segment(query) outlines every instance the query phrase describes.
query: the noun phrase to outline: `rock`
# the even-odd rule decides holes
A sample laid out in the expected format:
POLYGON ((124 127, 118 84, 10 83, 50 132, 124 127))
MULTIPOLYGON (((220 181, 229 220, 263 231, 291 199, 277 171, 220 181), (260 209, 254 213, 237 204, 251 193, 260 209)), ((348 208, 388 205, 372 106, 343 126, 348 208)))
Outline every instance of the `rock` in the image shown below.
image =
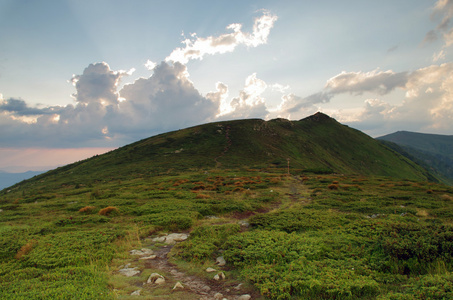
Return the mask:
POLYGON ((164 242, 167 244, 171 245, 177 243, 175 242, 180 242, 186 240, 188 237, 188 235, 183 233, 173 233, 166 236, 158 237, 152 239, 152 241, 157 242, 164 242))
POLYGON ((152 239, 153 242, 165 242, 166 236, 161 236, 163 237, 157 237, 152 239))
POLYGON ((217 270, 210 267, 209 266, 206 270, 206 272, 211 273, 211 272, 215 272, 217 270))
POLYGON ((247 300, 251 299, 251 296, 248 294, 243 294, 245 295, 241 295, 241 296, 236 299, 238 300, 247 300))
POLYGON ((181 282, 178 281, 173 288, 173 290, 180 289, 184 289, 184 287, 181 283, 181 282))
POLYGON ((216 259, 216 264, 220 266, 224 266, 226 263, 226 262, 223 256, 221 256, 216 259))
POLYGON ((240 290, 243 284, 241 283, 239 284, 235 287, 233 288, 236 290, 240 290))
POLYGON ((145 248, 140 249, 142 250, 131 250, 130 253, 132 255, 136 255, 141 256, 148 255, 148 256, 153 254, 153 250, 145 248))
POLYGON ((165 243, 168 244, 175 244, 176 242, 180 242, 186 240, 188 237, 188 235, 183 233, 173 233, 166 236, 165 243))
POLYGON ((157 273, 152 273, 149 277, 147 281, 148 284, 152 283, 159 284, 165 283, 165 278, 161 275, 157 273))
POLYGON ((239 223, 238 224, 241 226, 247 227, 247 229, 250 225, 249 222, 242 220, 237 222, 239 223))
POLYGON ((125 267, 127 268, 120 269, 119 272, 123 275, 127 277, 131 277, 140 273, 140 271, 135 267, 131 268, 125 267))
POLYGON ((150 255, 152 256, 143 257, 139 258, 141 260, 154 259, 158 256, 154 255, 150 255))
POLYGON ((214 277, 215 280, 217 281, 225 279, 225 275, 222 271, 221 273, 216 274, 214 277))
POLYGON ((217 293, 214 295, 214 299, 217 300, 222 300, 223 298, 223 294, 219 293, 217 293))
POLYGON ((141 292, 141 290, 137 290, 133 292, 132 291, 131 296, 140 296, 141 292))

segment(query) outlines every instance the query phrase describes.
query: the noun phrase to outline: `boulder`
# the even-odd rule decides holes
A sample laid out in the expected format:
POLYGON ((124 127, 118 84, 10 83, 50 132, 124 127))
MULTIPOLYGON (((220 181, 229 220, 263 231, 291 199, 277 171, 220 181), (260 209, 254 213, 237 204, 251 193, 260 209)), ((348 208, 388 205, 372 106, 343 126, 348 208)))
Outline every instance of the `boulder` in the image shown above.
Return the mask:
POLYGON ((245 294, 240 296, 236 299, 239 300, 250 300, 251 298, 251 296, 249 294, 245 294))
POLYGON ((141 292, 141 290, 137 290, 133 292, 132 291, 131 296, 140 296, 141 292))
POLYGON ((206 272, 211 273, 211 272, 215 272, 217 270, 210 267, 209 266, 206 270, 206 272))

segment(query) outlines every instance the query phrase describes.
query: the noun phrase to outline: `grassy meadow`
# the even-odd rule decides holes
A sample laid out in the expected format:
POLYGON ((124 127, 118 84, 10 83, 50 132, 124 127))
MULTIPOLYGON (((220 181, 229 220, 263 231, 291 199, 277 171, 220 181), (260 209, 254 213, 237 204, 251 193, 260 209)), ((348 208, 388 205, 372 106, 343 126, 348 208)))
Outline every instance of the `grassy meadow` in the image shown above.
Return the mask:
MULTIPOLYGON (((129 251, 144 246, 147 237, 173 232, 190 232, 189 239, 176 245, 169 254, 172 263, 192 274, 202 274, 206 266, 214 266, 216 256, 223 255, 228 263, 224 270, 228 280, 249 285, 261 298, 278 299, 453 299, 453 188, 436 183, 368 176, 351 176, 291 169, 291 175, 286 175, 286 168, 244 169, 173 172, 151 176, 140 176, 91 181, 87 183, 51 180, 15 186, 0 193, 0 299, 200 299, 187 292, 172 293, 170 289, 143 287, 142 296, 129 296, 137 286, 137 279, 120 277, 117 271, 130 258, 129 251)), ((142 281, 153 271, 137 265, 142 271, 142 281)))

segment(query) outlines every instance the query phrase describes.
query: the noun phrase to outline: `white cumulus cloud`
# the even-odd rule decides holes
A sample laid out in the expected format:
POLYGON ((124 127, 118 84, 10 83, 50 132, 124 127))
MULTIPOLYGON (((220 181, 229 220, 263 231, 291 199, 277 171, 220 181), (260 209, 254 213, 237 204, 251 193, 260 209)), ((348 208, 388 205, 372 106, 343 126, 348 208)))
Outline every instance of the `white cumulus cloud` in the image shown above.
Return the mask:
POLYGON ((277 19, 277 16, 272 15, 268 12, 266 12, 260 17, 255 19, 252 33, 242 32, 242 24, 232 24, 226 27, 227 29, 233 31, 219 36, 211 36, 204 38, 193 35, 193 39, 186 39, 182 42, 186 46, 177 48, 166 58, 166 61, 178 62, 185 64, 190 60, 197 59, 201 60, 206 55, 220 54, 234 51, 235 48, 239 45, 244 45, 250 47, 256 47, 267 42, 268 37, 273 26, 277 19))

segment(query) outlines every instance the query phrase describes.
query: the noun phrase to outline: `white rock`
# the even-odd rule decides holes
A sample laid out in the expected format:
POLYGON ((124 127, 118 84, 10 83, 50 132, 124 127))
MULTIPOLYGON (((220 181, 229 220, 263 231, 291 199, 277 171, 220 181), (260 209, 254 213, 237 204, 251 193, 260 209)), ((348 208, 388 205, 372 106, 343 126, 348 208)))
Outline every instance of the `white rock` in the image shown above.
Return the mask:
POLYGON ((147 281, 148 284, 152 283, 160 284, 165 282, 165 280, 163 276, 157 273, 152 273, 149 277, 147 281), (162 280, 159 280, 159 283, 157 283, 158 278, 159 279, 163 279, 164 280, 162 283, 162 280))
POLYGON ((148 255, 148 256, 153 254, 153 250, 145 248, 140 249, 142 250, 131 250, 130 253, 132 255, 136 255, 141 256, 148 255))
POLYGON ((124 268, 119 270, 119 272, 123 275, 127 277, 131 277, 140 273, 140 271, 135 267, 133 268, 124 268))
POLYGON ((141 260, 155 259, 157 256, 156 255, 152 255, 150 256, 138 258, 141 260))
POLYGON ((217 270, 210 267, 209 266, 206 270, 206 272, 211 273, 209 272, 214 272, 217 270))
POLYGON ((140 296, 141 292, 141 290, 137 290, 133 292, 132 291, 131 296, 140 296))
POLYGON ((166 236, 161 236, 163 237, 157 237, 152 239, 153 242, 165 242, 166 236))
POLYGON ((239 284, 235 287, 233 288, 236 290, 240 290, 243 284, 244 283, 241 283, 239 284))
POLYGON ((248 294, 244 294, 237 298, 237 300, 250 300, 251 298, 252 297, 248 294))
POLYGON ((226 262, 223 256, 221 256, 216 259, 216 264, 220 266, 224 266, 226 263, 226 262))
POLYGON ((173 290, 178 289, 184 289, 184 287, 181 283, 181 282, 178 281, 173 288, 173 290))
POLYGON ((223 298, 223 294, 219 293, 217 293, 214 295, 214 299, 217 300, 222 300, 223 298))
POLYGON ((176 242, 180 242, 186 240, 188 237, 188 235, 183 233, 173 233, 166 236, 165 243, 171 245, 171 244, 175 244, 176 242))
POLYGON ((215 279, 217 281, 225 279, 225 275, 222 271, 221 273, 216 274, 213 279, 215 279))
POLYGON ((165 282, 165 278, 161 277, 163 278, 157 278, 154 283, 158 285, 166 283, 165 282))

